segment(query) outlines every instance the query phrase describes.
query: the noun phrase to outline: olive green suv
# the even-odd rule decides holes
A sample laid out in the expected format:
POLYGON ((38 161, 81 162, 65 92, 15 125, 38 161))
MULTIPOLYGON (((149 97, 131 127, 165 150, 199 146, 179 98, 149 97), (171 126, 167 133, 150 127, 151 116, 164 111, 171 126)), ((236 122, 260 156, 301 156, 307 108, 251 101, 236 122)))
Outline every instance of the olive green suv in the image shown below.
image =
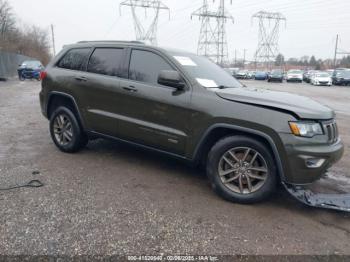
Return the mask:
POLYGON ((340 159, 343 153, 343 146, 338 135, 334 112, 330 109, 304 97, 281 92, 253 89, 242 86, 236 79, 207 58, 183 51, 150 46, 137 42, 103 41, 86 41, 65 47, 50 63, 42 74, 42 87, 40 98, 42 112, 50 121, 50 130, 53 141, 60 150, 66 152, 76 152, 87 144, 89 139, 98 137, 119 140, 157 151, 204 166, 213 188, 222 198, 241 203, 250 203, 262 200, 270 195, 279 183, 294 185, 302 185, 311 183, 320 178, 331 165, 340 159))

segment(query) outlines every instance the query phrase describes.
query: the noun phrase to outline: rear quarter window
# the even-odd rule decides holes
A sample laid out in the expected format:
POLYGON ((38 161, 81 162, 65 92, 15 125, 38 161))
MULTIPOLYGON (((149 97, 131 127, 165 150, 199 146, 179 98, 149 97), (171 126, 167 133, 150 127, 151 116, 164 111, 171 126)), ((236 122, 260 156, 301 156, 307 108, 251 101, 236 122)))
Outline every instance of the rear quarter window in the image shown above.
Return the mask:
POLYGON ((57 64, 57 67, 66 69, 75 70, 81 71, 87 59, 91 49, 89 48, 75 48, 77 49, 72 49, 67 52, 60 60, 57 64))

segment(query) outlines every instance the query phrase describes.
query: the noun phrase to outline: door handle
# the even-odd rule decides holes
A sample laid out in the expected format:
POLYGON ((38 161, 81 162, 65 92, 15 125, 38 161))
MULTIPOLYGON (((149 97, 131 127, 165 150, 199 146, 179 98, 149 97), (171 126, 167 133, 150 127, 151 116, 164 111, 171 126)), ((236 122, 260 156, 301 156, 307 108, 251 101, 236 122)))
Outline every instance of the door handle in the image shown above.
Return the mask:
POLYGON ((137 92, 138 91, 134 86, 130 86, 128 87, 123 87, 124 90, 131 92, 137 92))
POLYGON ((88 80, 86 77, 82 76, 77 76, 76 75, 75 80, 85 82, 88 80))

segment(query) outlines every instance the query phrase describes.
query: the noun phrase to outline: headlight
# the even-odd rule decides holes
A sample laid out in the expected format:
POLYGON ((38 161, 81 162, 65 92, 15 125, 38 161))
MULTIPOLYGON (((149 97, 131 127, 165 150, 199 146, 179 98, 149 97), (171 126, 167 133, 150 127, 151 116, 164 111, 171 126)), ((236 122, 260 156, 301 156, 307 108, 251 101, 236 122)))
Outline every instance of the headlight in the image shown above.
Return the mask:
POLYGON ((311 122, 289 122, 289 125, 291 130, 294 135, 304 137, 312 137, 316 135, 322 135, 323 133, 323 131, 321 126, 319 123, 311 122))

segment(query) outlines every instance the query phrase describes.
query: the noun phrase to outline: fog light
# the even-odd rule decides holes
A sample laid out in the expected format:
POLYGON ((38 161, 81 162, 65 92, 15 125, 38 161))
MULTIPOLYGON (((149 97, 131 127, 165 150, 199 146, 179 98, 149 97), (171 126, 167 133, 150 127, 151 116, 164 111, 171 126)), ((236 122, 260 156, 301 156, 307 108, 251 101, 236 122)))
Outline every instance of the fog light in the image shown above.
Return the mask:
POLYGON ((324 164, 325 160, 326 159, 318 158, 311 158, 304 161, 306 162, 306 166, 309 168, 318 168, 322 166, 324 164))

